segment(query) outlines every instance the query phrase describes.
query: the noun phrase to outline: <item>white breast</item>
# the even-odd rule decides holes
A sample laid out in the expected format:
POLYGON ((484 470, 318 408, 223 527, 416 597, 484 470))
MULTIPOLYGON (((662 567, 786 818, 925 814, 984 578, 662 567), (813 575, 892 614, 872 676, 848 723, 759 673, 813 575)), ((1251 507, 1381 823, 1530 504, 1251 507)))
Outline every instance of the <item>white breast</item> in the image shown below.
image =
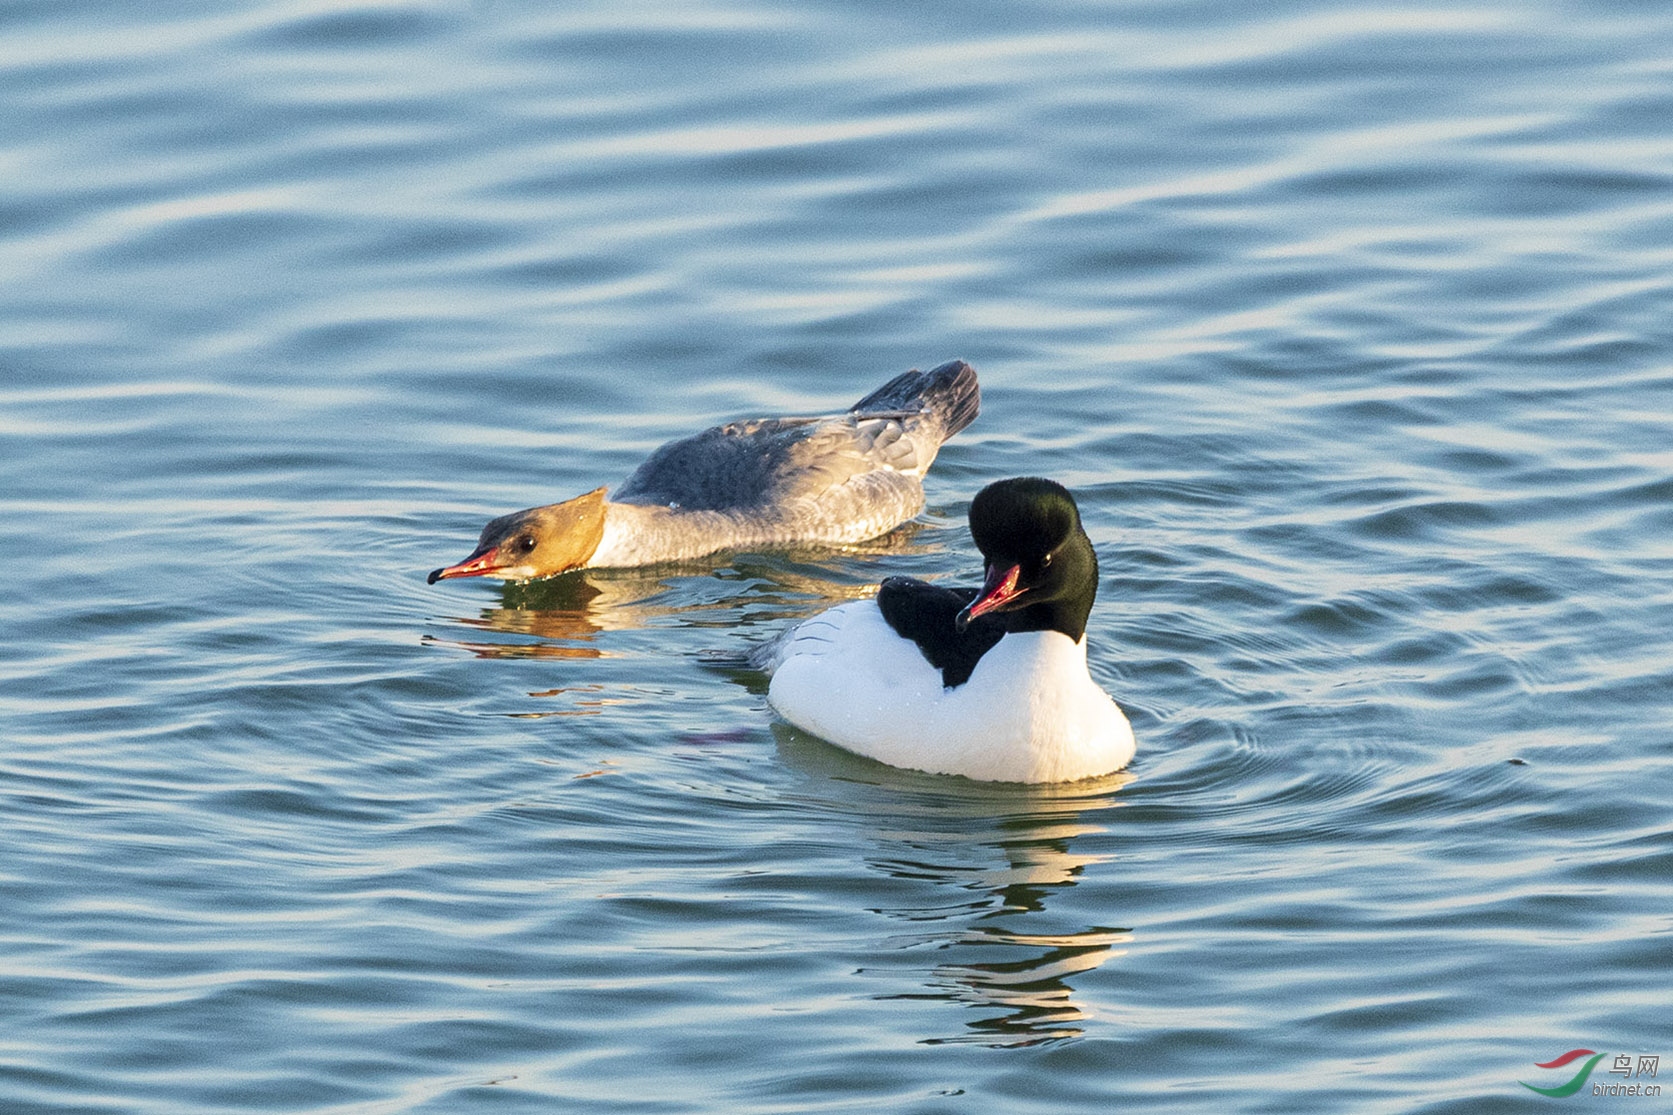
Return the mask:
POLYGON ((896 635, 872 600, 840 606, 801 624, 779 648, 767 699, 788 721, 839 746, 895 766, 988 780, 1040 783, 1077 780, 1118 770, 1130 761, 1135 748, 1131 727, 1115 703, 1092 682, 1086 667, 1086 645, 1057 632, 1010 633, 982 657, 967 684, 949 689, 913 643, 896 635))

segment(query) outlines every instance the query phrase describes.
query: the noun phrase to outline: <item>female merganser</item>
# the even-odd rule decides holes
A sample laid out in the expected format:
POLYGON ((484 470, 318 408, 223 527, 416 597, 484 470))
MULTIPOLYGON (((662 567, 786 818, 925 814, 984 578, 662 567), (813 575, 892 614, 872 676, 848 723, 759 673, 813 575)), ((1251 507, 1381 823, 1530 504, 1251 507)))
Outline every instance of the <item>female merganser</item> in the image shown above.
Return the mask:
POLYGON ((924 504, 922 480, 943 442, 967 426, 979 413, 980 393, 975 369, 956 359, 927 372, 911 371, 899 375, 840 415, 737 421, 661 446, 608 501, 603 487, 566 501, 502 516, 485 525, 475 551, 459 563, 433 571, 427 581, 483 575, 521 582, 581 568, 637 566, 690 559, 725 549, 807 543, 846 544, 879 536, 920 512, 924 504))
POLYGON ((1097 588, 1097 560, 1069 491, 1049 479, 1017 478, 992 483, 975 496, 968 515, 972 537, 985 558, 985 582, 980 590, 942 588, 903 576, 884 579, 875 599, 844 604, 808 620, 756 651, 751 663, 772 674, 767 700, 792 724, 847 749, 891 765, 983 780, 1033 783, 1073 781, 1120 770, 1135 753, 1134 735, 1120 708, 1090 679, 1084 633, 1097 588))

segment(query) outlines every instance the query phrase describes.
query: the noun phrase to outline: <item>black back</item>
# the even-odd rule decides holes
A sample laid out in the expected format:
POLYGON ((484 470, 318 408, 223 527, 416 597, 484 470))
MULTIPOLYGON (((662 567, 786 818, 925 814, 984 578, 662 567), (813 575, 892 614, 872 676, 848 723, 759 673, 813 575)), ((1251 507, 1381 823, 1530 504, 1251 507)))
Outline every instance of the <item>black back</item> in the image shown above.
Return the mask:
POLYGON ((913 578, 896 576, 884 579, 879 587, 877 602, 885 619, 897 634, 915 643, 931 665, 941 671, 945 688, 961 685, 968 680, 980 658, 997 643, 1007 630, 1000 616, 980 616, 960 632, 954 619, 979 591, 972 588, 953 589, 934 585, 913 578))

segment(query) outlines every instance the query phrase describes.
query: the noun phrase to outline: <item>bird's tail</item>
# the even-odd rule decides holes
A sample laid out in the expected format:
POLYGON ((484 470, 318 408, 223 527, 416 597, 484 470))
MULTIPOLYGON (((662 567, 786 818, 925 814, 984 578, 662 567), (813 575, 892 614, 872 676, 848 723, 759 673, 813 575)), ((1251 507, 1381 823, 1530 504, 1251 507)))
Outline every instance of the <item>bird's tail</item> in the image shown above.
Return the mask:
POLYGON ((977 417, 980 407, 980 391, 977 374, 973 367, 961 360, 954 360, 942 364, 927 372, 912 370, 897 376, 853 405, 850 412, 860 415, 894 413, 917 413, 932 417, 942 428, 941 441, 949 438, 967 426, 977 417))

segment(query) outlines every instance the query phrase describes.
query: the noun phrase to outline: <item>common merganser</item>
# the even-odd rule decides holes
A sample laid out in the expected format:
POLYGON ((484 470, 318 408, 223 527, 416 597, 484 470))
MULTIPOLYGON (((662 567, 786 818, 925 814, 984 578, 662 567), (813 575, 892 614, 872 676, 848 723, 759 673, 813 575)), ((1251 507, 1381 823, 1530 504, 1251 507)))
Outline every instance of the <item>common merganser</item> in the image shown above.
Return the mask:
POLYGON ((843 748, 894 766, 992 781, 1035 783, 1072 781, 1118 771, 1136 751, 1132 729, 1117 704, 1089 677, 1085 630, 1097 590, 1098 564, 1072 495, 1058 483, 1037 477, 997 481, 978 492, 969 509, 970 531, 986 562, 982 589, 949 589, 902 576, 884 579, 875 598, 842 605, 813 617, 757 650, 751 664, 772 674, 767 700, 788 722, 843 748))
POLYGON ((924 504, 922 480, 944 442, 972 422, 979 412, 980 392, 975 369, 956 359, 926 372, 904 372, 838 415, 755 419, 728 423, 662 446, 607 501, 604 487, 563 502, 516 512, 492 520, 483 528, 476 548, 465 560, 429 573, 428 582, 482 575, 523 582, 581 568, 628 567, 691 559, 725 549, 858 542, 881 535, 920 512, 924 504))

